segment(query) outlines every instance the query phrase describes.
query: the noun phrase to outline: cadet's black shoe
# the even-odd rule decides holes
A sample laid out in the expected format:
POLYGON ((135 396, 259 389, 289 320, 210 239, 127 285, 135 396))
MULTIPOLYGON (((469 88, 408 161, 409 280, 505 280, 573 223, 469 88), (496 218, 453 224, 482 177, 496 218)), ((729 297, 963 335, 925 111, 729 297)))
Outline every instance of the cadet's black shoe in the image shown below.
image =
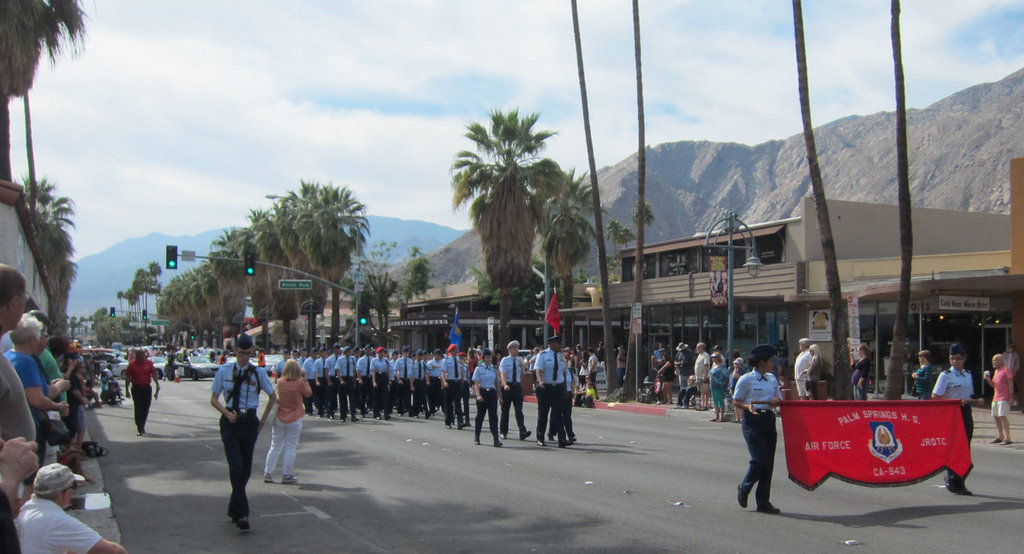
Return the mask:
POLYGON ((247 517, 236 519, 235 523, 238 528, 243 531, 246 531, 250 529, 250 524, 247 517))
POLYGON ((352 421, 353 422, 358 422, 359 420, 359 418, 353 416, 352 421))
POLYGON ((502 447, 503 445, 503 443, 497 440, 495 440, 493 444, 494 447, 502 447))
POLYGON ((760 513, 773 514, 780 514, 781 510, 769 503, 763 506, 757 506, 756 511, 760 513))
POLYGON ((500 438, 504 440, 507 440, 507 433, 502 433, 501 435, 500 433, 500 438))
POLYGON ((973 493, 969 490, 964 487, 958 489, 954 491, 955 494, 965 496, 973 496, 973 493))
POLYGON ((462 430, 464 428, 468 426, 467 424, 459 424, 457 427, 458 430, 462 430))
POLYGON ((547 445, 543 439, 539 439, 538 441, 537 439, 537 445, 543 447, 547 445))
POLYGON ((528 438, 532 435, 532 431, 527 431, 524 433, 520 433, 519 438, 520 441, 524 440, 528 438))
POLYGON ((550 441, 554 441, 555 439, 555 435, 551 434, 548 434, 548 440, 550 441))
POLYGON ((475 445, 479 445, 481 444, 479 440, 480 439, 475 439, 474 442, 475 445))
POLYGON ((446 428, 448 429, 452 429, 452 425, 448 424, 446 424, 446 428))
POLYGON ((558 445, 559 448, 565 448, 569 446, 571 446, 572 443, 568 441, 559 440, 558 445))
POLYGON ((739 504, 742 508, 746 508, 748 504, 749 491, 744 491, 741 484, 740 486, 739 484, 738 489, 737 499, 739 504))

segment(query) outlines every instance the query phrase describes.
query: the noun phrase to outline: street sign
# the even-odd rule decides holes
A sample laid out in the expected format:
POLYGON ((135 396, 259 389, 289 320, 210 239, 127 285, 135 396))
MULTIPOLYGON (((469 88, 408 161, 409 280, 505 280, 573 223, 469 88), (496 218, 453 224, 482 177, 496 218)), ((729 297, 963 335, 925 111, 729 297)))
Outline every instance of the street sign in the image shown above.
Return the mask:
POLYGON ((487 323, 488 327, 488 338, 489 348, 493 350, 494 348, 494 333, 495 317, 488 317, 487 323))
POLYGON ((280 279, 278 282, 278 290, 312 290, 312 280, 290 279, 280 279))
POLYGON ((358 293, 363 291, 363 284, 361 283, 356 283, 353 288, 353 291, 358 293))
POLYGON ((631 310, 631 324, 630 322, 631 333, 638 335, 642 333, 642 303, 633 303, 631 310))
POLYGON ((859 298, 851 296, 847 298, 848 306, 849 330, 849 338, 858 340, 862 337, 860 335, 861 330, 860 327, 859 298))
POLYGON ((182 261, 195 262, 195 251, 186 250, 182 250, 179 254, 182 261))
POLYGON ((357 268, 352 271, 351 275, 354 283, 358 284, 363 282, 365 278, 365 273, 361 269, 357 268))
POLYGON ((168 319, 150 318, 149 321, 150 325, 157 326, 170 326, 170 320, 168 319))

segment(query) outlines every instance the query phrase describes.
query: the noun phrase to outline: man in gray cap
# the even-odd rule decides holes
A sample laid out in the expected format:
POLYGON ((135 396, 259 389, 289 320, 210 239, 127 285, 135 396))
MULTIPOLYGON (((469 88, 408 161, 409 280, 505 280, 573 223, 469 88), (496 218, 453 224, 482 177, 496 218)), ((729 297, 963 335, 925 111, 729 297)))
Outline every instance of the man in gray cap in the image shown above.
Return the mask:
POLYGON ((253 352, 253 342, 250 336, 243 334, 235 338, 235 354, 237 362, 221 366, 214 377, 210 403, 220 414, 220 433, 229 468, 232 491, 227 514, 241 531, 250 529, 248 502, 245 489, 251 474, 252 460, 256 440, 277 400, 274 388, 263 369, 249 363, 253 352), (269 398, 261 417, 257 415, 260 391, 266 392, 269 398), (223 394, 225 403, 220 402, 223 394))
POLYGON ((561 353, 562 349, 562 338, 558 335, 554 335, 547 340, 548 348, 537 355, 534 367, 537 385, 536 392, 538 403, 537 442, 539 446, 546 446, 544 439, 548 424, 549 413, 552 420, 552 426, 557 433, 559 447, 564 448, 571 444, 567 439, 562 421, 564 403, 563 399, 566 392, 566 379, 569 378, 567 366, 561 353))
POLYGON ((71 552, 111 554, 126 553, 121 545, 103 539, 97 532, 63 510, 71 503, 77 483, 85 481, 84 477, 75 474, 66 466, 56 463, 41 467, 35 476, 33 497, 22 507, 18 520, 22 549, 26 552, 71 552))

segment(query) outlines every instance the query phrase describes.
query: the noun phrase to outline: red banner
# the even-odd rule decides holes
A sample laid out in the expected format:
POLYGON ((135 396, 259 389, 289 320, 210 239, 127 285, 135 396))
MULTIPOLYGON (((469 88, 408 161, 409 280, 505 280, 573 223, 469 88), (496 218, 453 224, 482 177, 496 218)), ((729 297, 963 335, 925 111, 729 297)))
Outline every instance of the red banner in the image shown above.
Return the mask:
POLYGON ((958 400, 934 400, 930 401, 787 401, 782 403, 781 412, 789 478, 807 490, 814 490, 830 476, 852 483, 867 486, 901 486, 920 482, 948 469, 964 477, 972 468, 971 455, 958 400))

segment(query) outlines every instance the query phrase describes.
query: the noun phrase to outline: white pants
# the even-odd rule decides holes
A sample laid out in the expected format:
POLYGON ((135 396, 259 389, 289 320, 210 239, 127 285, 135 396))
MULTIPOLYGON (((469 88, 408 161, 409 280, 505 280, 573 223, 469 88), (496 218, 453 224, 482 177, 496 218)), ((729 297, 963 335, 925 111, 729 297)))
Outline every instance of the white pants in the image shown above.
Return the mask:
POLYGON ((297 446, 302 427, 302 418, 290 423, 284 423, 275 417, 272 430, 271 445, 266 458, 264 473, 273 473, 282 450, 284 451, 283 468, 283 475, 292 475, 297 446))

